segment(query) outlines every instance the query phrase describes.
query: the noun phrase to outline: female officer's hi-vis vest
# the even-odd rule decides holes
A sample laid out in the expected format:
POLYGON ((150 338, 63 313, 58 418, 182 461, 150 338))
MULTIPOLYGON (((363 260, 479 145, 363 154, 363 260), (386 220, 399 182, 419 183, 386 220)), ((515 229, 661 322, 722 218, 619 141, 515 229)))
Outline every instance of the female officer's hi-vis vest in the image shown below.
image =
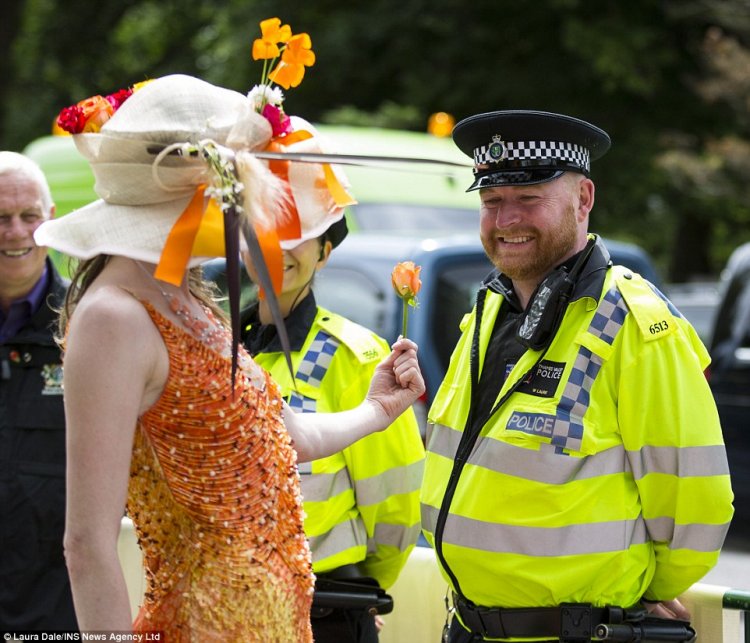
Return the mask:
MULTIPOLYGON (((390 587, 396 579, 419 535, 419 490, 423 472, 424 449, 413 411, 408 410, 386 430, 366 437, 334 455, 299 465, 301 488, 306 516, 304 526, 310 543, 315 573, 324 573, 355 562, 364 574, 376 578, 383 588, 390 587)), ((353 408, 364 399, 375 367, 389 352, 387 343, 368 330, 340 316, 319 307, 301 351, 291 353, 295 376, 293 383, 281 353, 259 353, 253 358, 276 379, 291 408, 297 412, 338 411, 353 408)))
POLYGON ((545 353, 527 351, 513 367, 497 398, 502 397, 523 379, 466 450, 466 462, 457 476, 454 459, 469 413, 471 390, 467 375, 473 350, 482 368, 498 367, 483 363, 489 338, 504 297, 489 291, 478 322, 476 310, 467 318, 447 374, 429 413, 431 426, 422 495, 423 528, 429 541, 435 545, 442 570, 453 589, 475 604, 490 607, 554 606, 566 602, 629 606, 644 597, 655 599, 674 598, 714 566, 732 513, 728 469, 716 410, 702 370, 708 365, 708 354, 690 325, 640 277, 617 267, 608 271, 599 301, 584 297, 570 304, 557 334, 545 353), (479 324, 478 343, 472 347, 475 323, 479 324))

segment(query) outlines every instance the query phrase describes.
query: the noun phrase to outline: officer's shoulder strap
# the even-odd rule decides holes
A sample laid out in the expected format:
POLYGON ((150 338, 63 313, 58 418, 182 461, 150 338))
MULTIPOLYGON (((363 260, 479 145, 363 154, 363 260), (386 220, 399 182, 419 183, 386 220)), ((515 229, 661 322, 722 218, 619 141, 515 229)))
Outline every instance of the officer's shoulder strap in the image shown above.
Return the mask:
POLYGON ((612 266, 615 283, 636 323, 645 341, 651 341, 665 337, 677 329, 677 323, 675 315, 671 312, 666 300, 657 294, 649 283, 640 275, 623 266, 612 266))
POLYGON ((316 322, 322 329, 330 334, 351 350, 360 363, 365 364, 377 360, 379 361, 384 354, 384 348, 377 335, 366 328, 342 316, 319 307, 316 322))

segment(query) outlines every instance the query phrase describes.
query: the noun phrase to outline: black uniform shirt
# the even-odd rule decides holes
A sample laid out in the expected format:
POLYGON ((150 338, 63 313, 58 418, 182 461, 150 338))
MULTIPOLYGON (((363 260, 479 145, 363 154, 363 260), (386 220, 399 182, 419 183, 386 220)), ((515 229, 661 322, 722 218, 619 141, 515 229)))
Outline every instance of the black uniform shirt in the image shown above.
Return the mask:
MULTIPOLYGON (((480 376, 474 404, 473 423, 476 431, 476 422, 485 423, 497 399, 499 393, 510 371, 527 349, 517 338, 517 331, 525 312, 522 308, 511 281, 507 276, 495 271, 485 281, 486 288, 502 295, 505 299, 498 313, 488 345, 480 376)), ((611 266, 609 253, 598 239, 574 288, 571 303, 584 297, 591 297, 597 300, 600 294, 606 269, 611 266)), ((568 271, 584 251, 580 251, 556 268, 565 267, 568 271)), ((529 304, 533 301, 535 292, 530 299, 529 304)))

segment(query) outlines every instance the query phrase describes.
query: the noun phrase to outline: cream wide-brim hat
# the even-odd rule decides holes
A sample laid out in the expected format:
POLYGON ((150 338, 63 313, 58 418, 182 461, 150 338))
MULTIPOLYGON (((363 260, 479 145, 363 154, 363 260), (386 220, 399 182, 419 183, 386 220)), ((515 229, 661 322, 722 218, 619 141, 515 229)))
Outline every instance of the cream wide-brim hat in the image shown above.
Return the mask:
MULTIPOLYGON (((271 138, 272 130, 268 121, 253 110, 249 99, 244 95, 186 75, 172 75, 153 80, 131 95, 97 133, 74 134, 76 147, 89 162, 95 177, 95 190, 101 199, 59 218, 45 222, 34 233, 36 243, 81 259, 89 259, 100 254, 124 256, 154 264, 158 263, 168 235, 201 184, 211 184, 212 176, 203 159, 168 154, 156 161, 159 150, 174 144, 196 143, 209 139, 234 151, 264 149, 271 138)), ((197 265, 209 257, 191 257, 190 266, 197 265)), ((258 164, 261 169, 274 179, 262 164, 258 164)))

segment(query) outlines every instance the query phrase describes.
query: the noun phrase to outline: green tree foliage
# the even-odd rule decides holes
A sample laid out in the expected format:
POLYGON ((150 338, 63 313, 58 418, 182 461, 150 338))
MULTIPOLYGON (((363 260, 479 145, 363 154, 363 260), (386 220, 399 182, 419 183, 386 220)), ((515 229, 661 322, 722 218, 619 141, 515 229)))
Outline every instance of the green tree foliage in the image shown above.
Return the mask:
POLYGON ((314 121, 331 121, 424 129, 430 112, 448 111, 458 118, 494 109, 529 108, 563 112, 589 120, 608 130, 614 142, 611 152, 593 166, 598 192, 591 228, 608 235, 635 240, 646 247, 675 281, 717 271, 748 218, 748 53, 746 47, 750 24, 747 0, 537 0, 533 2, 442 0, 371 0, 361 3, 321 0, 305 3, 292 0, 107 0, 95 3, 72 0, 25 0, 16 18, 0 134, 2 147, 18 150, 35 137, 46 134, 59 108, 92 94, 110 92, 142 79, 175 72, 189 73, 244 92, 259 80, 260 66, 249 55, 261 19, 276 16, 311 35, 317 60, 300 87, 290 91, 286 109, 314 121))

